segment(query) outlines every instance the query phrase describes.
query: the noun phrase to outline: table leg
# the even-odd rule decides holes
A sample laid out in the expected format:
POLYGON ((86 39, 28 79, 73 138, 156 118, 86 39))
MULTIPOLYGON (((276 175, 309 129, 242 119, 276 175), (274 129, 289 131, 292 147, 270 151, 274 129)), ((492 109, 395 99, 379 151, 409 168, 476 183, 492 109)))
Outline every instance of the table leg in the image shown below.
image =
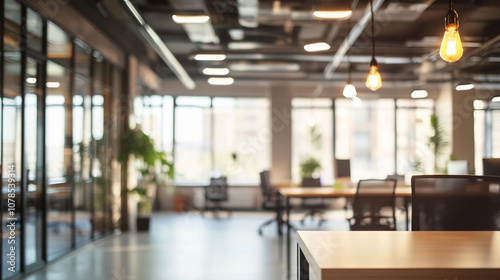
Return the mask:
POLYGON ((286 246, 287 270, 288 278, 290 278, 291 272, 291 258, 290 253, 291 255, 290 241, 291 243, 290 236, 291 232, 290 221, 290 198, 288 197, 286 197, 286 211, 287 231, 286 246))
POLYGON ((278 195, 277 204, 277 218, 278 234, 280 238, 281 238, 283 234, 282 230, 283 220, 283 206, 281 200, 282 200, 282 196, 280 195, 278 195))
POLYGON ((406 231, 409 231, 409 199, 408 197, 404 197, 405 216, 406 220, 406 231))
POLYGON ((309 280, 309 264, 299 245, 297 243, 297 262, 297 279, 300 280, 309 280))

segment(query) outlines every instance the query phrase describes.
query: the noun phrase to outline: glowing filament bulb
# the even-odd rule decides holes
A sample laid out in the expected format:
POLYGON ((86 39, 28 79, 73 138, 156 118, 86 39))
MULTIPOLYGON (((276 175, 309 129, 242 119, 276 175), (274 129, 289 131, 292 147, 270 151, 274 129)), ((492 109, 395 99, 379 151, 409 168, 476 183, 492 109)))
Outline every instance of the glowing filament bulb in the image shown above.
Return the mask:
POLYGON ((462 57, 463 53, 463 49, 462 44, 457 27, 457 24, 451 24, 446 26, 446 30, 443 39, 440 50, 440 55, 443 60, 450 62, 454 62, 458 60, 462 57))
POLYGON ((370 68, 369 74, 366 81, 366 85, 370 90, 375 91, 379 89, 382 85, 381 77, 379 72, 378 71, 378 67, 375 62, 375 64, 371 63, 370 68))
POLYGON ((355 88, 353 84, 349 81, 345 86, 343 91, 343 95, 347 98, 352 98, 356 96, 357 94, 356 88, 355 88))

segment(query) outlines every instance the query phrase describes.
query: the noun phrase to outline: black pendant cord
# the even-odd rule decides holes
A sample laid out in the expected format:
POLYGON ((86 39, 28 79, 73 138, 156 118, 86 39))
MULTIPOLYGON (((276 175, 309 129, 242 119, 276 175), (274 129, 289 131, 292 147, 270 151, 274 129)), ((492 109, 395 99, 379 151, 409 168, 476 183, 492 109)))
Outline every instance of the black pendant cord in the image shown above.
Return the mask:
POLYGON ((453 0, 450 0, 450 4, 449 7, 450 5, 450 10, 453 10, 453 0))
POLYGON ((372 35, 371 33, 372 41, 372 59, 376 58, 375 57, 375 47, 374 30, 374 21, 373 4, 373 0, 370 0, 371 16, 371 27, 372 35))
MULTIPOLYGON (((348 64, 348 78, 347 82, 350 83, 351 83, 351 62, 349 54, 349 50, 348 49, 346 56, 348 64)), ((349 33, 351 30, 351 26, 349 18, 347 21, 349 33)))

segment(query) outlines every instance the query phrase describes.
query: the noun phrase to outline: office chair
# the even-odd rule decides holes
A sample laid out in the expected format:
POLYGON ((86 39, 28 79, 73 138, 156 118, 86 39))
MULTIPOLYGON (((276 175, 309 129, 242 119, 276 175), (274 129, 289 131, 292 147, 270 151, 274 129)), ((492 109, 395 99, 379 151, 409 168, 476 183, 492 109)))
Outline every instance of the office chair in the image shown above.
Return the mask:
POLYGON ((205 187, 205 206, 201 213, 203 217, 205 211, 214 211, 214 217, 218 218, 218 211, 222 210, 223 211, 227 211, 230 216, 232 214, 231 210, 221 206, 219 204, 228 200, 228 192, 227 177, 220 177, 218 178, 211 178, 209 185, 205 187), (208 205, 209 202, 213 202, 214 206, 210 207, 208 205))
POLYGON ((396 230, 395 203, 395 190, 397 182, 396 180, 386 179, 370 179, 368 180, 360 180, 358 183, 356 193, 353 202, 353 216, 348 219, 351 230, 396 230))
POLYGON ((412 231, 489 231, 500 230, 500 176, 449 175, 421 175, 412 177, 412 231))
MULTIPOLYGON (((273 211, 277 214, 275 217, 264 222, 258 229, 259 235, 262 235, 263 228, 272 223, 277 222, 278 234, 282 236, 282 231, 280 225, 285 222, 281 217, 281 213, 284 213, 285 209, 284 203, 281 203, 281 210, 280 207, 279 195, 276 189, 270 184, 269 170, 264 171, 260 172, 260 187, 262 195, 262 207, 264 210, 273 211)), ((290 227, 294 227, 290 225, 290 227)))
MULTIPOLYGON (((327 208, 324 202, 324 199, 320 198, 303 198, 301 207, 308 210, 301 220, 301 224, 303 225, 308 217, 310 217, 312 221, 317 215, 319 225, 326 221, 324 218, 324 212, 320 210, 327 208)), ((321 183, 319 177, 318 179, 314 178, 303 178, 302 181, 301 186, 305 188, 310 187, 321 187, 321 183)))

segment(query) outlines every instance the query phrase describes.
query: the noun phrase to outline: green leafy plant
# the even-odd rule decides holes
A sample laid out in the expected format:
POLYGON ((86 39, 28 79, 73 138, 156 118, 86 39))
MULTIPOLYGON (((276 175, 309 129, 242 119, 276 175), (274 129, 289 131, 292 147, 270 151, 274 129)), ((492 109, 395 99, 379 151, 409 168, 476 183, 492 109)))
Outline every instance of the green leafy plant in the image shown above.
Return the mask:
POLYGON ((320 162, 316 159, 312 157, 310 157, 300 163, 300 167, 301 177, 304 178, 313 178, 316 174, 318 172, 321 170, 321 166, 320 162))
POLYGON ((139 196, 139 212, 151 211, 151 203, 156 190, 152 190, 151 185, 155 188, 159 183, 173 180, 174 176, 174 166, 173 161, 169 159, 166 153, 156 150, 152 139, 140 129, 136 128, 123 134, 120 140, 120 153, 117 159, 125 166, 125 172, 127 172, 127 165, 130 155, 135 155, 137 169, 141 175, 138 185, 128 191, 130 193, 139 196))
POLYGON ((432 151, 435 157, 434 162, 434 167, 436 171, 443 169, 439 167, 439 160, 443 155, 448 145, 446 138, 445 131, 438 117, 433 114, 430 118, 431 127, 433 132, 433 136, 429 137, 428 144, 432 151))

